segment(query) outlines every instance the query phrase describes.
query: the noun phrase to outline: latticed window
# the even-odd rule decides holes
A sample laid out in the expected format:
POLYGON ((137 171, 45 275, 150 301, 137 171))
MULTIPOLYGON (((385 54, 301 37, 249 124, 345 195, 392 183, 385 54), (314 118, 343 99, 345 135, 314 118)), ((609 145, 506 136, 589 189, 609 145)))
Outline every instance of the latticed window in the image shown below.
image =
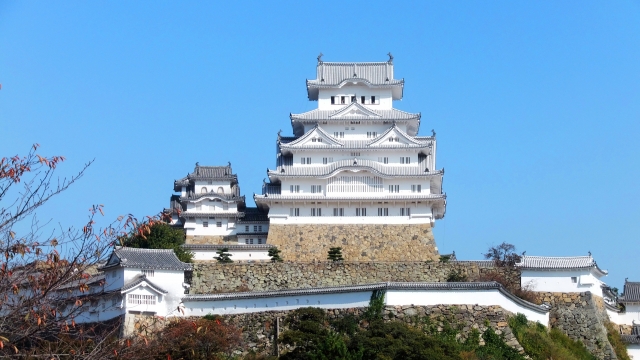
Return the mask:
POLYGON ((128 294, 127 297, 127 304, 142 305, 155 305, 156 303, 156 297, 157 296, 153 295, 128 294))

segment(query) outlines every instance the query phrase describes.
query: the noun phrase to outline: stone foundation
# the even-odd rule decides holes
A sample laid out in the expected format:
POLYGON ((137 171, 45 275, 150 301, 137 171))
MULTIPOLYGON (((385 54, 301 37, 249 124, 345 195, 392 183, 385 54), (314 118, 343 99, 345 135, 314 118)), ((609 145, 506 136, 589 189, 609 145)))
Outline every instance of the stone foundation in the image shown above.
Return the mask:
POLYGON ((185 242, 187 244, 209 245, 213 245, 226 244, 228 245, 233 244, 237 244, 238 242, 237 236, 233 235, 225 236, 196 235, 187 235, 185 242))
MULTIPOLYGON (((508 318, 514 314, 498 306, 480 306, 469 305, 401 306, 385 306, 382 318, 386 321, 401 321, 417 328, 426 326, 425 320, 436 326, 438 331, 442 331, 446 324, 460 330, 459 340, 464 341, 474 329, 482 333, 489 327, 493 328, 498 335, 503 335, 507 344, 522 353, 523 349, 508 326, 508 318)), ((242 342, 238 348, 233 351, 234 355, 247 356, 250 352, 261 355, 276 355, 275 340, 279 334, 288 330, 283 320, 293 311, 270 311, 220 316, 225 322, 238 328, 242 329, 242 342)), ((176 318, 164 318, 135 315, 128 315, 131 331, 127 336, 150 335, 176 318)), ((340 319, 348 315, 359 317, 363 315, 364 308, 350 308, 348 309, 327 309, 326 313, 328 321, 340 319)), ((278 346, 281 353, 288 350, 282 346, 278 346)), ((484 341, 480 338, 481 346, 484 341)))
POLYGON ((276 246, 282 251, 281 255, 283 259, 291 261, 323 261, 327 259, 328 250, 332 247, 342 247, 343 258, 348 261, 417 261, 438 260, 439 256, 430 224, 410 224, 399 225, 377 224, 347 224, 343 225, 321 224, 309 224, 287 225, 271 224, 269 230, 267 243, 276 246))
POLYGON ((600 359, 617 359, 617 358, 612 346, 608 340, 606 328, 604 324, 609 321, 608 315, 606 313, 604 302, 602 298, 587 291, 580 293, 568 293, 542 292, 538 293, 538 303, 546 303, 551 305, 550 318, 550 326, 558 329, 573 339, 581 341, 587 348, 590 352, 600 359))
POLYGON ((263 291, 367 284, 390 281, 403 282, 446 282, 452 272, 464 274, 470 281, 474 281, 482 275, 497 273, 512 287, 520 287, 520 273, 518 269, 494 266, 485 262, 427 262, 423 261, 405 262, 314 262, 310 263, 292 262, 273 263, 269 262, 258 262, 254 263, 238 262, 227 264, 208 261, 195 263, 190 291, 190 294, 202 294, 249 291, 263 291))

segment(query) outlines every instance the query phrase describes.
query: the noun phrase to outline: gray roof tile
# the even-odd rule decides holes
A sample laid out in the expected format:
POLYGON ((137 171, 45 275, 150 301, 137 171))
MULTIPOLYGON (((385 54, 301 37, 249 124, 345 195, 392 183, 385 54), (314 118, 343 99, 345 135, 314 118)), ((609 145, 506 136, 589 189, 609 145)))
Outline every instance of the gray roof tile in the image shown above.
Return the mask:
POLYGON ((608 272, 599 268, 596 262, 591 255, 584 256, 562 257, 529 256, 528 255, 524 255, 516 266, 525 269, 557 270, 568 269, 577 269, 594 268, 605 276, 608 272))
POLYGON ((619 297, 618 301, 623 303, 626 302, 640 302, 640 282, 633 282, 625 281, 623 293, 623 296, 619 297))
POLYGON ((113 252, 106 264, 101 269, 119 266, 128 268, 149 269, 176 270, 192 270, 192 266, 188 263, 184 263, 179 260, 171 249, 148 249, 124 247, 117 247, 113 252))
POLYGON ((146 282, 147 284, 158 292, 165 294, 169 292, 156 285, 152 282, 143 274, 138 274, 140 275, 137 275, 123 286, 120 291, 126 291, 131 289, 143 282, 146 282))

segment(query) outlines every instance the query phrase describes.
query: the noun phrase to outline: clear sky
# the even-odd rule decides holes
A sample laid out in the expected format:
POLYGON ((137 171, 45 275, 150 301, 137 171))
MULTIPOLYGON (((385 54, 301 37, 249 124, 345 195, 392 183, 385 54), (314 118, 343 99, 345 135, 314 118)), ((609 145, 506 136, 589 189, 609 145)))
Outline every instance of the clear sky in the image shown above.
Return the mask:
POLYGON ((601 267, 611 272, 605 281, 620 288, 626 276, 639 281, 640 234, 640 1, 417 1, 366 1, 217 2, 121 1, 0 1, 0 157, 26 153, 33 142, 42 144, 41 153, 68 157, 59 174, 70 175, 90 159, 96 159, 81 182, 49 204, 39 215, 65 226, 83 224, 90 204, 103 203, 109 220, 128 212, 140 217, 158 212, 169 203, 173 182, 193 170, 194 164, 221 165, 231 161, 250 206, 253 192, 259 192, 268 167, 274 167, 276 133, 291 134, 289 115, 313 109, 317 104, 306 99, 305 79, 315 77, 316 56, 323 51, 325 61, 385 61, 387 52, 393 52, 396 78, 406 78, 404 99, 394 104, 401 110, 422 113, 420 135, 438 132, 438 168, 445 167, 444 188, 448 196, 447 216, 436 223, 435 236, 441 252, 455 251, 460 259, 478 259, 490 245, 508 241, 529 255, 565 256, 593 254, 601 267))

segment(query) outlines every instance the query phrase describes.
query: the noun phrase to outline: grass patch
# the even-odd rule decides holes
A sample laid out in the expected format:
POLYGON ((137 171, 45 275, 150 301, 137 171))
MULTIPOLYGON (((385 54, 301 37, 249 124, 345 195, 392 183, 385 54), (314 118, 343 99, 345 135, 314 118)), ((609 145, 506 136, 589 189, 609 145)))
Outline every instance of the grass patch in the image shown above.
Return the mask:
POLYGON ((509 320, 509 324, 514 334, 525 351, 532 359, 539 360, 551 359, 558 360, 596 360, 597 358, 589 352, 582 342, 572 340, 568 336, 556 329, 552 329, 548 332, 546 327, 538 323, 531 325, 523 314, 519 314, 509 320))
POLYGON ((621 360, 631 360, 628 354, 626 345, 622 340, 621 336, 613 323, 606 321, 605 326, 607 330, 607 335, 608 339, 612 346, 618 359, 621 360))

